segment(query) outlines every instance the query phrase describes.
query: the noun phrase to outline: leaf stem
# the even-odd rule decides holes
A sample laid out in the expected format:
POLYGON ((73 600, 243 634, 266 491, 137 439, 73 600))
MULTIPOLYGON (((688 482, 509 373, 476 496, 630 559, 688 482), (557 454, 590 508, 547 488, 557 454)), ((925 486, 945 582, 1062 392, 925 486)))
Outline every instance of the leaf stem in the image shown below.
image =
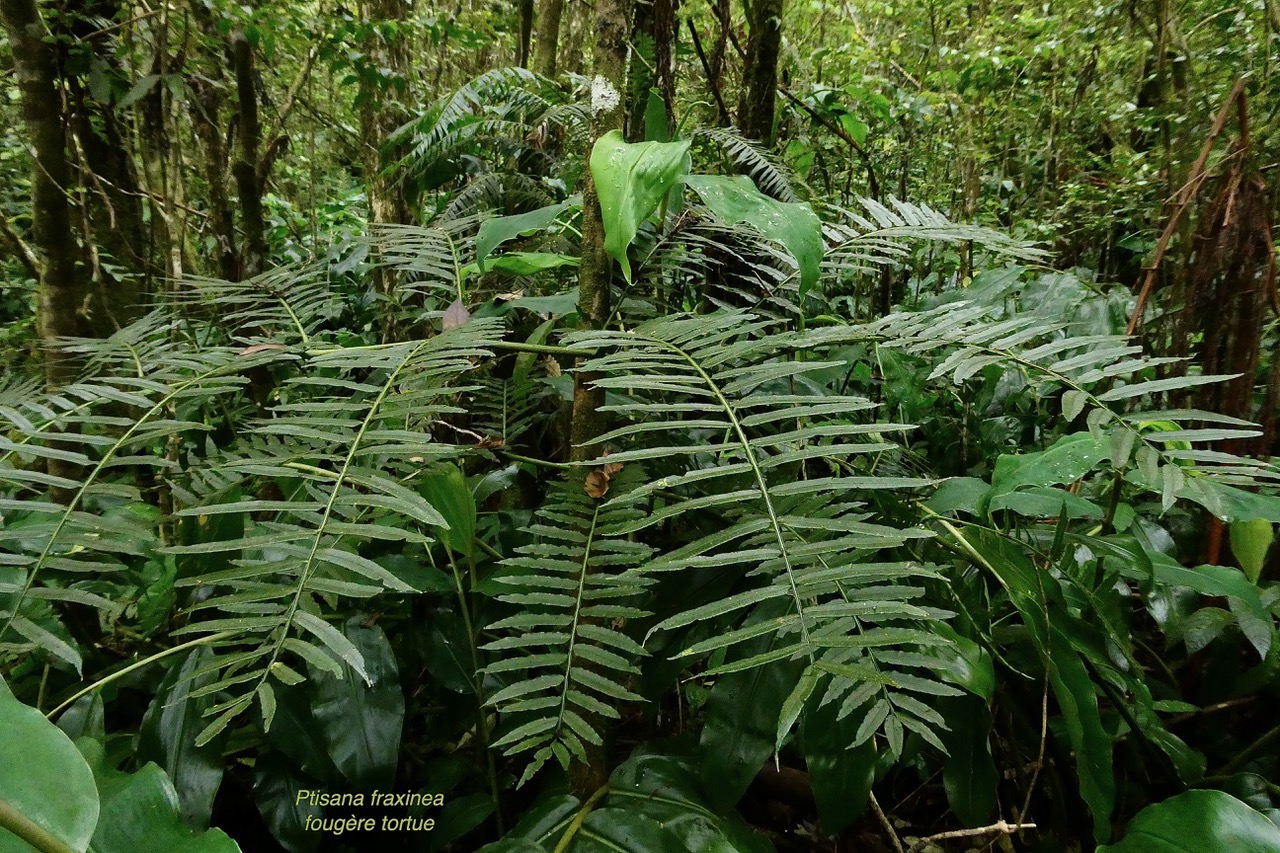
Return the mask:
POLYGON ((228 631, 208 635, 176 645, 133 663, 81 689, 45 715, 47 719, 51 719, 83 697, 143 667, 167 657, 197 646, 233 637, 236 632, 228 631))
POLYGON ((597 789, 583 804, 565 831, 552 853, 564 853, 582 826, 588 815, 593 811, 595 806, 609 791, 609 786, 606 784, 597 789))
POLYGON ((0 799, 0 827, 8 831, 41 853, 76 853, 73 849, 47 831, 18 810, 16 806, 4 799, 0 799))

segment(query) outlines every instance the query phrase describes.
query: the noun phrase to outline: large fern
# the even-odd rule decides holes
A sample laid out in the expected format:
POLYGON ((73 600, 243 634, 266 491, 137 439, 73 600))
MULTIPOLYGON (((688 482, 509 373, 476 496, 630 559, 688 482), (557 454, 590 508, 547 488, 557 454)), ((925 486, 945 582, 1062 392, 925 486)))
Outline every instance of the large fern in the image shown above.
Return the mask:
POLYGON ((312 351, 308 369, 282 386, 283 402, 252 432, 261 439, 241 459, 221 460, 223 473, 249 475, 287 490, 283 498, 252 498, 207 503, 182 509, 181 516, 254 515, 263 519, 242 538, 173 547, 170 552, 181 555, 229 554, 232 566, 182 579, 181 585, 204 591, 189 611, 192 622, 175 633, 217 635, 210 642, 218 651, 206 668, 220 674, 202 693, 226 693, 209 711, 214 717, 197 739, 205 743, 259 698, 268 728, 275 708, 273 682, 295 683, 304 677, 295 668, 297 660, 337 673, 339 658, 363 675, 361 653, 324 618, 323 603, 328 596, 364 598, 382 591, 413 592, 411 585, 360 552, 360 544, 378 538, 425 544, 433 528, 448 527, 443 517, 411 487, 414 475, 432 462, 453 456, 457 448, 433 439, 433 423, 456 410, 451 397, 466 387, 458 381, 486 351, 483 342, 496 336, 493 324, 478 321, 440 335, 397 344, 312 351))
POLYGON ((742 582, 733 593, 663 619, 650 634, 713 619, 723 631, 680 652, 691 661, 766 635, 777 639, 768 651, 734 658, 706 670, 713 675, 789 660, 801 660, 806 670, 794 705, 826 682, 821 702, 843 701, 845 714, 867 706, 858 743, 882 730, 897 751, 907 728, 936 743, 942 719, 917 697, 954 694, 945 658, 928 652, 947 641, 927 627, 946 613, 912 602, 922 596, 922 582, 939 578, 934 568, 911 560, 902 547, 927 532, 875 524, 858 501, 875 490, 916 489, 930 485, 926 479, 875 476, 872 459, 896 450, 884 437, 906 426, 875 422, 866 399, 827 393, 817 377, 845 363, 806 358, 795 351, 804 339, 743 312, 721 312, 699 317, 663 317, 626 332, 585 332, 570 337, 572 345, 605 351, 583 365, 610 394, 605 409, 629 421, 599 439, 612 448, 609 463, 647 463, 652 480, 611 499, 606 505, 642 508, 641 515, 617 528, 617 534, 635 534, 688 515, 697 535, 646 562, 644 573, 719 569, 740 574, 742 582), (750 615, 766 601, 782 604, 783 614, 763 621, 750 615))

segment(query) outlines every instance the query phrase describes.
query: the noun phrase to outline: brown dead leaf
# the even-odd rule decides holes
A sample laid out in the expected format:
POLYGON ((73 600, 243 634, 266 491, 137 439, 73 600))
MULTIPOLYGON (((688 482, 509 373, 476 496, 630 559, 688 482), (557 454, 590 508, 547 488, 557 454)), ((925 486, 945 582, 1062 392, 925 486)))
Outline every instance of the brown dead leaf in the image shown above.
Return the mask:
POLYGON ((622 470, 623 463, 606 463, 593 469, 587 476, 584 483, 584 491, 591 497, 597 499, 603 498, 608 491, 609 482, 613 475, 622 470))
POLYGON ((460 327, 470 321, 472 315, 460 300, 455 300, 446 311, 443 316, 443 330, 447 331, 454 328, 460 327))

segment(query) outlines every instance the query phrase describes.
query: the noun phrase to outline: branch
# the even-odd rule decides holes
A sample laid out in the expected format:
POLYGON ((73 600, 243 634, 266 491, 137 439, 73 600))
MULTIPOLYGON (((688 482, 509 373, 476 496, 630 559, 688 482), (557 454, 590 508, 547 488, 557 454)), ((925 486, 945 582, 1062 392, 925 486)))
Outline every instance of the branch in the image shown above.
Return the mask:
MULTIPOLYGON (((1126 330, 1126 335, 1132 335, 1141 319, 1148 298, 1154 286, 1155 278, 1177 225, 1194 197, 1203 179, 1208 158, 1229 117, 1232 105, 1243 103, 1244 91, 1244 79, 1240 78, 1236 82, 1217 116, 1185 183, 1178 193, 1172 214, 1158 241, 1151 264, 1147 267, 1145 279, 1126 330)), ((1242 133, 1248 132, 1242 125, 1242 133)))
POLYGON ((41 277, 41 271, 39 262, 34 252, 25 242, 17 232, 2 211, 0 211, 0 235, 9 246, 14 255, 22 264, 32 278, 38 281, 41 277))
POLYGON ((911 851, 919 850, 931 843, 942 840, 971 837, 999 833, 1007 835, 1017 833, 1023 830, 1036 828, 1036 823, 1022 823, 1010 824, 1002 819, 991 825, 978 828, 954 830, 940 833, 921 838, 911 845, 911 851))

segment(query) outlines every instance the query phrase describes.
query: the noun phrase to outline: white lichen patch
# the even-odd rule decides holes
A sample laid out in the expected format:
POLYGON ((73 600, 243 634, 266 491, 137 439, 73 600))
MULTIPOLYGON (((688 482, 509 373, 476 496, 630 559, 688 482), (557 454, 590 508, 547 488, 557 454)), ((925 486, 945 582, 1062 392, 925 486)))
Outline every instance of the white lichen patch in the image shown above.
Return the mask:
POLYGON ((608 112, 617 108, 621 102, 621 95, 614 85, 601 75, 596 75, 592 81, 591 90, 591 113, 596 114, 608 112))

